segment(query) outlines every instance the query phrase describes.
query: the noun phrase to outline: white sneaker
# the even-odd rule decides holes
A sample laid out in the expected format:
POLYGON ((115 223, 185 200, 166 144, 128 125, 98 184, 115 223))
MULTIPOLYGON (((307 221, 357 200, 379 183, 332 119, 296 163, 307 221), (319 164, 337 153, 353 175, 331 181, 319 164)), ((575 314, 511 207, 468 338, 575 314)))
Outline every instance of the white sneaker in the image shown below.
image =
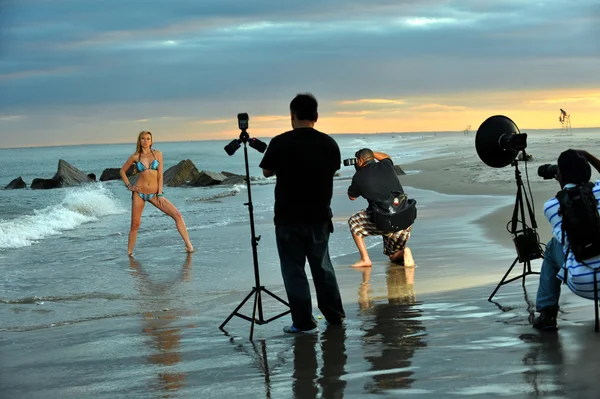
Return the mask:
POLYGON ((289 326, 287 326, 283 328, 283 332, 285 333, 294 334, 311 334, 318 333, 319 331, 318 327, 316 325, 313 329, 307 330, 301 330, 297 328, 293 325, 289 326))

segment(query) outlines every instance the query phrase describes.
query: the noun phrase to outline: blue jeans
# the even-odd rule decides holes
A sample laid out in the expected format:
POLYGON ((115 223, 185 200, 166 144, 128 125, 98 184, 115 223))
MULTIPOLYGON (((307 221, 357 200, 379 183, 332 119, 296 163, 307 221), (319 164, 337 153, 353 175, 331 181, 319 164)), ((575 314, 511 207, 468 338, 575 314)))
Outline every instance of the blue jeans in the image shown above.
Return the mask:
POLYGON ((536 301, 536 310, 539 311, 543 309, 558 309, 558 304, 562 281, 556 277, 565 261, 565 256, 562 245, 554 236, 547 244, 541 269, 536 301))
POLYGON ((309 282, 305 270, 305 263, 308 259, 315 287, 319 309, 327 321, 332 324, 340 324, 345 316, 336 277, 329 254, 328 245, 331 222, 317 225, 276 225, 276 241, 280 259, 282 275, 290 306, 293 324, 297 329, 308 330, 318 326, 312 314, 312 306, 309 282))

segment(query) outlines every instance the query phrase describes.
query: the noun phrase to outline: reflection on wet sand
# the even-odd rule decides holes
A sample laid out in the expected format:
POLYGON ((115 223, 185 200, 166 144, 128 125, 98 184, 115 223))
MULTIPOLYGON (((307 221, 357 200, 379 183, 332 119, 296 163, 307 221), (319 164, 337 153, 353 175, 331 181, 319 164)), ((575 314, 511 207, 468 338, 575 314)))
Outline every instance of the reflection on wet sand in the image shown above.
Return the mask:
POLYGON ((419 308, 414 289, 414 267, 404 267, 390 264, 386 271, 387 298, 383 300, 377 298, 371 299, 369 285, 372 268, 361 270, 363 274, 362 282, 359 291, 359 308, 363 316, 367 316, 362 328, 365 333, 362 337, 366 360, 371 364, 372 381, 365 384, 365 390, 370 393, 381 393, 391 390, 409 388, 414 381, 411 360, 416 350, 427 345, 423 340, 425 333, 425 328, 418 318, 422 312, 419 308))
POLYGON ((341 378, 346 373, 345 369, 347 358, 345 341, 346 337, 345 327, 328 327, 320 334, 297 336, 294 343, 294 362, 292 390, 295 398, 330 398, 335 399, 344 397, 344 390, 347 382, 341 378), (320 346, 322 365, 318 370, 318 345, 320 346))
MULTIPOLYGON (((155 351, 148 358, 150 363, 161 367, 159 374, 159 389, 166 392, 160 397, 170 397, 170 393, 174 393, 184 387, 185 381, 185 373, 176 371, 175 366, 182 361, 181 355, 183 351, 180 346, 181 340, 181 329, 170 325, 191 312, 171 308, 175 301, 174 294, 180 284, 191 281, 192 254, 188 254, 178 276, 168 281, 154 282, 139 262, 133 257, 129 258, 131 275, 135 277, 135 285, 138 291, 142 306, 153 310, 143 312, 143 332, 151 339, 147 341, 155 351)), ((190 329, 196 326, 185 326, 190 329)))
POLYGON ((549 393, 564 395, 563 387, 565 386, 564 358, 559 334, 555 333, 545 334, 532 333, 530 334, 520 334, 520 339, 531 344, 529 352, 523 358, 523 363, 528 369, 523 374, 525 381, 531 385, 533 393, 537 396, 542 396, 549 393))

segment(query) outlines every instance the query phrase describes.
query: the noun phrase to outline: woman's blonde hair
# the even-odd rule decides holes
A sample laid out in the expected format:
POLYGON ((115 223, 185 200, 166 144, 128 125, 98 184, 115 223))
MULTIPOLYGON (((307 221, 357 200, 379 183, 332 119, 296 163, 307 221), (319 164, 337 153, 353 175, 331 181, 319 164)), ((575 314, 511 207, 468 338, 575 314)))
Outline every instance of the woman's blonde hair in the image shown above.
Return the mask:
POLYGON ((150 135, 151 139, 151 142, 150 149, 152 148, 152 144, 153 140, 152 133, 149 131, 141 131, 138 136, 137 142, 136 145, 136 153, 141 153, 141 137, 145 134, 146 134, 150 135))

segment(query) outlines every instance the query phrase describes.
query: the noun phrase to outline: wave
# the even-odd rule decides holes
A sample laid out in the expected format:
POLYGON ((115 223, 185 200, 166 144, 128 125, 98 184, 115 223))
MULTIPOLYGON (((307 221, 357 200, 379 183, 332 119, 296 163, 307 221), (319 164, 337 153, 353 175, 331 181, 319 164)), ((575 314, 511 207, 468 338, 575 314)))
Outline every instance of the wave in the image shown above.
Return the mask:
POLYGON ((35 296, 16 299, 0 299, 0 304, 40 304, 44 302, 53 302, 76 301, 83 299, 101 299, 110 300, 127 299, 123 295, 98 292, 93 292, 91 293, 85 293, 62 296, 35 296))
POLYGON ((40 210, 34 210, 34 214, 21 216, 8 221, 0 220, 0 249, 19 248, 29 246, 48 237, 61 234, 64 230, 71 230, 85 223, 94 222, 105 216, 119 214, 127 212, 121 208, 111 192, 101 184, 94 184, 65 190, 65 196, 59 204, 51 205, 40 210))
POLYGON ((61 326, 70 325, 86 322, 107 319, 133 316, 141 314, 140 312, 128 312, 124 313, 117 313, 113 314, 96 316, 88 317, 72 320, 56 322, 39 325, 29 326, 16 326, 12 327, 0 328, 0 332, 25 332, 57 327, 61 326))
POLYGON ((225 191, 210 195, 197 198, 189 199, 188 202, 208 202, 220 199, 221 198, 229 197, 238 195, 242 190, 247 187, 243 184, 236 184, 230 189, 225 191))

